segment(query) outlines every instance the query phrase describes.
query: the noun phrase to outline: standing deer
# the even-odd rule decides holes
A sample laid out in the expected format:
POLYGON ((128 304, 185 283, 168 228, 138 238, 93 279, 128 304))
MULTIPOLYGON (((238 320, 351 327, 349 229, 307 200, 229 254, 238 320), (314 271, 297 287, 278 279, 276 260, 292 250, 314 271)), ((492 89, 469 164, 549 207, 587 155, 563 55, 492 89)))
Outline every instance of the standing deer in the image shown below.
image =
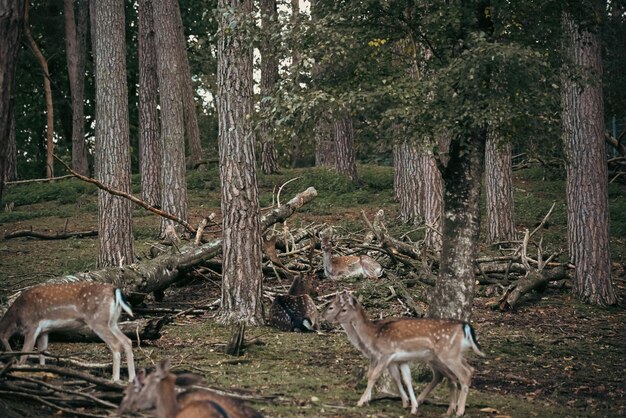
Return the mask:
MULTIPOLYGON (((450 385, 450 403, 447 415, 449 415, 456 409, 457 397, 457 386, 458 380, 446 366, 436 361, 430 361, 428 364, 433 374, 433 379, 429 384, 420 394, 416 400, 412 384, 410 367, 408 362, 392 362, 387 369, 389 373, 396 385, 404 408, 408 407, 410 401, 411 411, 412 414, 416 414, 418 406, 436 386, 440 383, 444 376, 448 378, 450 385)), ((345 305, 350 303, 350 295, 346 292, 342 292, 337 295, 329 305, 323 314, 323 319, 332 323, 340 323, 352 345, 360 351, 367 359, 372 360, 374 356, 371 350, 360 338, 352 322, 348 321, 340 322, 339 318, 339 314, 345 310, 345 305)), ((395 317, 380 320, 372 322, 377 325, 382 325, 388 322, 396 321, 395 317)))
POLYGON ((311 275, 297 275, 294 280, 287 295, 277 295, 271 305, 269 313, 268 324, 283 331, 316 331, 319 329, 318 310, 311 296, 314 291, 314 277, 311 275))
POLYGON ((400 368, 411 399, 411 413, 415 414, 418 405, 441 380, 444 374, 451 379, 451 401, 447 414, 451 414, 456 408, 456 416, 464 415, 466 399, 474 370, 463 358, 464 351, 469 348, 484 357, 476 341, 474 331, 470 324, 458 320, 435 319, 397 318, 374 323, 370 321, 362 307, 345 289, 329 306, 323 316, 342 324, 350 324, 354 327, 356 343, 371 360, 368 376, 368 385, 357 405, 361 406, 370 401, 373 387, 380 374, 395 363, 400 368), (407 363, 414 360, 424 361, 430 365, 435 375, 433 379, 416 401, 411 384, 407 382, 404 369, 408 367, 407 363), (457 380, 461 387, 458 398, 452 386, 457 380))
MULTIPOLYGON (((0 322, 0 338, 7 352, 13 351, 8 340, 16 333, 24 336, 23 352, 32 351, 36 341, 38 351, 42 353, 47 349, 49 332, 72 329, 85 325, 92 329, 109 347, 113 355, 113 370, 112 377, 114 381, 120 380, 121 348, 125 353, 128 367, 129 381, 135 377, 134 359, 131 340, 118 329, 118 322, 122 309, 129 315, 133 315, 131 308, 124 299, 121 290, 111 285, 83 281, 70 283, 39 285, 24 291, 20 295, 9 308, 0 322)), ((44 355, 40 354, 40 364, 45 365, 44 355)), ((26 354, 19 359, 21 364, 26 362, 26 354)))
POLYGON ((170 372, 170 361, 166 359, 158 363, 154 372, 146 376, 145 371, 141 370, 131 384, 126 389, 119 410, 120 414, 127 412, 133 412, 150 409, 156 407, 155 415, 159 418, 262 418, 261 414, 236 399, 205 390, 188 390, 177 395, 175 385, 187 387, 198 383, 201 378, 193 374, 185 374, 175 375, 170 372))
POLYGON ((333 256, 332 253, 333 246, 329 235, 321 235, 321 248, 323 252, 323 262, 324 272, 327 278, 334 280, 353 277, 374 278, 378 278, 382 276, 383 272, 382 266, 374 259, 366 255, 360 256, 333 256))

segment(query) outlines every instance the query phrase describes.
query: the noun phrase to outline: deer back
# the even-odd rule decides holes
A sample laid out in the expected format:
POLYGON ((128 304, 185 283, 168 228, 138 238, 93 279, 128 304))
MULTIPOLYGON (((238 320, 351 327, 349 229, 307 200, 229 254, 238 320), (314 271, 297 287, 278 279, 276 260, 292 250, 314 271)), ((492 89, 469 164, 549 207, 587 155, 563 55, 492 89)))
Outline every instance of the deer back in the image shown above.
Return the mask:
POLYGON ((268 324, 283 331, 294 331, 296 330, 304 332, 317 330, 319 327, 318 313, 317 308, 312 298, 306 294, 301 295, 277 295, 274 300, 270 308, 268 324))

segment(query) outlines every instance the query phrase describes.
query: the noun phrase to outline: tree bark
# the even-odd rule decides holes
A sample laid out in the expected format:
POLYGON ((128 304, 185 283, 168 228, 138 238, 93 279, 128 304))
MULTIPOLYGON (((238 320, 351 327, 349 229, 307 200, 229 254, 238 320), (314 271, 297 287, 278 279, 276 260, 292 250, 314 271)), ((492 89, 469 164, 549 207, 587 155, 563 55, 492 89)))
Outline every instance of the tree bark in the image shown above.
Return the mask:
POLYGON ((87 0, 77 0, 78 14, 78 21, 74 9, 74 0, 64 0, 64 9, 66 40, 66 53, 72 105, 72 166, 75 171, 83 175, 89 176, 88 154, 85 141, 84 112, 84 87, 88 8, 87 0))
POLYGON ((344 115, 335 121, 334 126, 334 133, 336 152, 335 168, 338 174, 348 177, 351 181, 356 182, 358 181, 356 166, 355 156, 354 141, 353 137, 354 133, 352 118, 348 115, 344 115))
POLYGON ((54 160, 53 156, 54 152, 54 111, 51 86, 49 70, 47 61, 38 47, 34 39, 30 30, 29 15, 29 0, 26 0, 25 4, 24 21, 24 32, 34 55, 42 68, 43 74, 43 78, 44 92, 46 104, 46 177, 50 178, 54 177, 54 160))
POLYGON ((194 87, 190 68, 183 23, 178 1, 175 1, 175 6, 173 10, 175 14, 177 29, 177 42, 179 46, 180 73, 180 77, 182 81, 183 105, 184 126, 188 145, 190 162, 192 167, 197 167, 204 157, 200 136, 195 98, 194 87))
POLYGON ((484 160, 486 132, 483 128, 474 128, 463 143, 458 139, 454 140, 450 147, 449 160, 442 173, 445 188, 444 195, 444 213, 442 227, 442 248, 439 275, 434 289, 430 297, 429 316, 436 318, 454 318, 468 321, 470 319, 475 285, 474 265, 478 244, 480 221, 480 196, 481 182, 484 169, 484 160))
MULTIPOLYGON (((11 109, 10 124, 10 130, 8 142, 6 150, 6 154, 4 170, 4 181, 0 174, 0 181, 8 182, 17 180, 18 176, 17 167, 17 153, 16 134, 15 119, 14 108, 11 109)), ((0 188, 0 199, 1 197, 1 186, 0 188)), ((1 154, 0 152, 0 158, 3 158, 1 154)))
MULTIPOLYGON (((128 193, 131 189, 128 99, 125 54, 125 12, 123 3, 115 0, 100 0, 94 3, 95 40, 96 76, 96 147, 95 164, 96 178, 102 183, 112 188, 128 193)), ((98 265, 102 267, 132 263, 135 259, 132 226, 132 214, 130 202, 120 197, 114 196, 100 190, 98 194, 99 224, 99 250, 98 265)))
POLYGON ((0 3, 0 44, 0 198, 2 198, 5 180, 8 146, 11 129, 11 120, 13 117, 13 112, 15 88, 15 73, 17 56, 19 49, 21 33, 23 27, 24 11, 24 0, 12 0, 0 3))
MULTIPOLYGON (((278 60, 275 46, 273 45, 272 36, 277 29, 277 11, 276 0, 261 0, 260 5, 262 32, 262 40, 260 48, 261 60, 261 75, 260 88, 261 102, 260 104, 261 110, 266 112, 271 106, 271 101, 269 100, 273 94, 278 80, 278 60)), ((260 131, 261 153, 261 166, 264 173, 269 174, 276 173, 278 169, 276 150, 273 125, 268 117, 261 122, 260 131)))
POLYGON ((513 189, 511 143, 502 143, 490 128, 487 135, 485 162, 485 174, 487 209, 487 222, 488 242, 492 243, 504 241, 511 241, 515 239, 515 221, 513 189))
MULTIPOLYGON (((292 159, 291 164, 292 168, 298 167, 302 159, 302 142, 300 136, 296 134, 291 139, 293 144, 292 147, 292 159)), ((293 74, 293 79, 296 84, 297 89, 299 86, 300 73, 299 75, 301 60, 301 54, 295 47, 292 51, 292 59, 291 70, 293 74)), ((300 15, 299 0, 291 0, 291 13, 290 17, 291 21, 292 31, 299 25, 300 15)))
POLYGON ((259 205, 255 153, 254 132, 251 122, 253 115, 253 77, 252 73, 253 53, 251 42, 246 36, 246 28, 251 26, 252 0, 218 0, 219 21, 218 62, 217 79, 218 83, 217 106, 219 122, 219 145, 224 247, 224 264, 222 284, 222 304, 218 320, 223 323, 235 323, 241 321, 251 324, 263 324, 262 293, 262 251, 261 230, 259 224, 259 205))
POLYGON ((157 65, 152 0, 138 0, 138 19, 139 23, 138 34, 139 87, 138 89, 139 101, 139 165, 142 189, 142 197, 150 206, 161 207, 161 146, 159 132, 157 65))
MULTIPOLYGON (((611 279, 609 236, 608 184, 607 161, 604 143, 604 112, 602 82, 602 64, 600 34, 597 27, 583 27, 568 13, 563 14, 563 24, 565 35, 565 53, 577 74, 576 78, 564 71, 562 94, 562 114, 567 170, 568 241, 571 262, 576 266, 575 294, 584 302, 601 305, 613 305, 618 302, 611 279)), ((595 5, 593 16, 602 15, 603 3, 598 0, 595 5)), ((596 23, 584 22, 585 26, 596 23)))
MULTIPOLYGON (((155 32, 155 39, 157 54, 157 71, 159 83, 161 118, 161 144, 162 150, 161 183, 162 192, 161 199, 161 208, 165 211, 175 215, 180 218, 186 220, 188 216, 187 188, 185 175, 186 171, 185 156, 184 125, 184 101, 182 73, 180 69, 180 45, 178 37, 178 25, 177 14, 178 4, 176 0, 153 0, 155 32)), ((160 233, 162 237, 167 226, 171 225, 182 232, 179 226, 166 219, 162 219, 160 233)))

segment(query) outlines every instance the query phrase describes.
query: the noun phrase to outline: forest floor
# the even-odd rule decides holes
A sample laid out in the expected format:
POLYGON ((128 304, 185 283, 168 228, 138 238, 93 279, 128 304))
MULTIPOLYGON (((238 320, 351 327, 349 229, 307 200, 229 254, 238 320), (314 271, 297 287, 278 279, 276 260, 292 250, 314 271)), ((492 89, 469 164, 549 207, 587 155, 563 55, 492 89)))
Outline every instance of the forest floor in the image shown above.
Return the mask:
MULTIPOLYGON (((613 282, 621 301, 617 307, 603 308, 585 305, 572 296, 570 282, 526 295, 514 311, 503 312, 490 308, 497 296, 486 297, 483 287, 477 288, 472 321, 486 357, 466 356, 476 371, 469 394, 466 417, 626 417, 626 277, 624 272, 626 235, 619 219, 612 227, 613 282)), ((361 409, 355 406, 365 387, 367 361, 351 346, 342 331, 326 326, 320 334, 284 333, 265 327, 249 327, 246 331, 246 349, 241 357, 231 357, 222 352, 233 330, 214 321, 216 312, 210 310, 199 316, 181 316, 165 327, 160 340, 142 342, 135 352, 137 366, 151 368, 164 357, 171 358, 174 370, 186 370, 203 375, 205 384, 250 398, 248 403, 269 417, 388 417, 409 416, 397 397, 382 396, 361 409)), ((0 295, 3 299, 14 290, 54 277, 94 268, 97 239, 89 238, 49 241, 20 238, 0 241, 0 295)), ((6 199, 18 202, 11 213, 0 214, 0 235, 27 228, 60 232, 66 227, 72 231, 94 229, 98 222, 94 191, 77 184, 68 193, 68 185, 42 200, 33 198, 56 187, 30 186, 10 187, 6 199)), ((395 208, 390 190, 372 190, 376 181, 388 186, 390 174, 385 172, 385 181, 370 180, 368 188, 343 191, 341 200, 325 200, 323 193, 340 187, 325 173, 322 179, 306 179, 280 198, 285 200, 318 180, 319 201, 288 221, 291 227, 322 221, 352 232, 365 229, 359 214, 362 209, 370 216, 383 205, 392 220, 395 208)), ((351 280, 338 283, 320 282, 317 301, 321 307, 329 294, 346 287, 356 294, 372 318, 406 314, 406 307, 395 295, 393 284, 384 278, 379 280, 351 280)), ((546 184, 518 174, 516 181, 516 202, 521 225, 532 226, 546 211, 552 201, 562 199, 562 181, 546 184)), ((183 309, 212 302, 220 298, 219 281, 198 278, 167 290, 163 302, 148 299, 145 307, 175 307, 183 309)), ((220 209, 214 181, 207 175, 201 181, 192 177, 191 199, 192 219, 220 209)), ((41 406, 17 401, 15 396, 0 392, 0 417, 66 415, 41 406)), ((88 361, 110 362, 110 353, 103 344, 52 343, 48 351, 74 355, 88 361)), ((134 215, 138 254, 144 255, 154 243, 155 218, 137 209, 134 215)), ((441 385, 418 410, 418 416, 439 417, 447 410, 447 387, 441 385)), ((562 207, 546 232, 546 249, 562 247, 564 216, 562 207)), ((264 206, 271 205, 272 186, 300 173, 288 172, 280 178, 262 179, 264 206)), ((428 286, 412 280, 404 283, 423 309, 428 286)), ((612 202, 619 213, 626 204, 626 186, 613 186, 612 202)), ((414 369, 417 390, 430 379, 428 370, 414 369)), ((269 276, 264 284, 269 288, 288 288, 289 283, 269 276)), ((83 412, 103 414, 102 409, 83 412)), ((371 178, 381 177, 377 170, 371 178)))

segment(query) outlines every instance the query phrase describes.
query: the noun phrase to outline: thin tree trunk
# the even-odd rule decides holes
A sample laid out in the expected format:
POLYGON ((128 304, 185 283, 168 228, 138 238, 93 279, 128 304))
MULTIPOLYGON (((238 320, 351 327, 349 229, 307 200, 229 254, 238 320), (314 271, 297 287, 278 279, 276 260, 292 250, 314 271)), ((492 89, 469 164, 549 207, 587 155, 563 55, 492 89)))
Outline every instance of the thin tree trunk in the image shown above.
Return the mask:
MULTIPOLYGON (((565 52, 578 74, 575 79, 570 74, 564 73, 562 93, 563 124, 567 169, 568 234, 570 257, 576 268, 575 294, 585 302, 601 305, 613 305, 618 302, 611 279, 609 233, 608 189, 608 172, 604 141, 604 111, 602 85, 602 64, 600 36, 596 28, 581 28, 571 15, 564 13, 563 20, 565 35, 565 52)), ((597 1, 594 11, 601 16, 604 3, 597 1)))
POLYGON ((219 136, 220 174, 222 185, 223 241, 224 263, 222 285, 222 304, 218 320, 224 323, 236 323, 242 321, 249 324, 263 324, 262 289, 262 249, 256 169, 254 132, 251 123, 253 112, 253 78, 252 74, 253 52, 250 40, 246 38, 246 29, 251 23, 252 0, 218 0, 219 25, 217 87, 217 106, 219 121, 219 136))
POLYGON ((84 87, 86 42, 88 11, 88 5, 87 0, 77 0, 78 12, 78 21, 75 16, 74 6, 74 0, 64 0, 64 6, 66 41, 66 52, 72 104, 72 168, 81 175, 89 176, 89 171, 87 151, 85 140, 84 113, 84 87))
POLYGON ((474 265, 478 244, 480 221, 480 197, 481 181, 484 169, 484 158, 486 134, 484 129, 475 128, 473 133, 462 145, 458 139, 454 140, 450 147, 449 161, 442 173, 445 188, 444 195, 444 213, 442 227, 442 247, 440 268, 435 287, 430 296, 429 316, 436 318, 454 318, 464 320, 470 320, 475 284, 474 265))
POLYGON ((161 161, 162 157, 159 130, 157 65, 152 0, 139 0, 138 5, 139 26, 138 33, 139 88, 138 86, 139 104, 139 166, 141 178, 142 194, 143 200, 155 207, 161 207, 161 161))
POLYGON ((194 89, 189 62, 187 47, 181 13, 177 0, 173 9, 176 18, 177 32, 177 41, 179 45, 180 59, 180 77, 182 81, 183 105, 183 110, 184 124, 189 150, 190 165, 195 168, 203 159, 203 151, 201 143, 194 89))
MULTIPOLYGON (((302 142, 300 136, 296 134, 292 138, 292 158, 291 167, 298 167, 302 159, 302 142)), ((292 52, 292 63, 291 67, 293 74, 293 79, 296 84, 297 89, 299 85, 299 75, 301 60, 301 54, 296 48, 292 52)), ((291 0, 291 22, 292 28, 296 28, 299 24, 300 15, 299 0, 291 0)))
POLYGON ((419 207, 418 199, 419 195, 418 190, 419 186, 417 172, 418 151, 415 145, 405 141, 394 144, 393 152, 394 160, 394 188, 396 197, 399 203, 399 216, 401 221, 406 223, 410 222, 416 224, 421 223, 422 219, 419 207))
POLYGON ((336 163, 336 148, 334 138, 333 125, 328 121, 329 115, 323 115, 317 122, 314 129, 315 145, 315 165, 318 166, 334 167, 336 163))
POLYGON ((443 183, 441 174, 431 150, 424 150, 418 154, 416 176, 419 184, 418 189, 419 195, 418 199, 419 203, 419 211, 426 227, 424 242, 424 248, 436 253, 440 252, 442 248, 442 240, 441 229, 443 213, 443 183))
POLYGON ((338 174, 346 176, 353 182, 357 182, 358 180, 355 158, 354 142, 353 138, 354 132, 352 120, 351 116, 344 116, 336 120, 334 126, 334 134, 336 149, 336 156, 335 167, 338 174))
MULTIPOLYGON (((95 165, 96 178, 105 185, 127 193, 131 191, 129 124, 127 80, 126 76, 125 19, 124 3, 114 0, 97 0, 94 5, 95 36, 97 40, 94 50, 96 61, 96 145, 95 165)), ((98 198, 99 218, 99 250, 98 265, 102 267, 129 264, 135 260, 132 227, 132 213, 130 201, 99 190, 98 198)))
POLYGON ((487 209, 487 220, 488 242, 492 243, 504 241, 512 241, 515 237, 515 220, 513 188, 511 143, 502 143, 496 138, 494 132, 490 128, 487 138, 485 161, 485 174, 487 209))
MULTIPOLYGON (((17 180, 18 176, 17 169, 17 153, 15 117, 14 113, 15 109, 13 107, 11 110, 10 125, 10 131, 6 155, 4 173, 4 181, 8 182, 17 180)), ((0 181, 2 181, 2 176, 0 176, 0 181)))
MULTIPOLYGON (((176 0, 154 0, 153 5, 154 9, 155 39, 157 55, 157 71, 159 83, 161 118, 161 144, 162 148, 161 185, 162 191, 161 206, 164 211, 171 213, 186 221, 188 213, 187 188, 185 174, 184 107, 183 81, 175 63, 180 62, 180 45, 178 37, 177 14, 178 4, 176 0)), ((162 218, 160 235, 163 235, 167 226, 172 225, 180 231, 180 227, 168 220, 162 218)))
POLYGON ((54 152, 54 113, 50 78, 47 61, 38 47, 34 39, 30 30, 29 15, 29 1, 26 0, 24 18, 24 32, 29 44, 43 71, 43 79, 46 107, 46 177, 50 178, 54 177, 54 160, 53 156, 54 152))
MULTIPOLYGON (((277 15, 276 0, 261 0, 260 5, 262 32, 262 41, 260 49, 261 59, 261 79, 260 83, 261 107, 261 111, 267 112, 272 103, 268 100, 273 94, 278 80, 278 61, 276 53, 276 49, 272 41, 272 36, 277 28, 277 15)), ((276 173, 278 169, 273 123, 267 118, 261 122, 260 132, 261 152, 261 166, 264 173, 269 174, 276 173)))

